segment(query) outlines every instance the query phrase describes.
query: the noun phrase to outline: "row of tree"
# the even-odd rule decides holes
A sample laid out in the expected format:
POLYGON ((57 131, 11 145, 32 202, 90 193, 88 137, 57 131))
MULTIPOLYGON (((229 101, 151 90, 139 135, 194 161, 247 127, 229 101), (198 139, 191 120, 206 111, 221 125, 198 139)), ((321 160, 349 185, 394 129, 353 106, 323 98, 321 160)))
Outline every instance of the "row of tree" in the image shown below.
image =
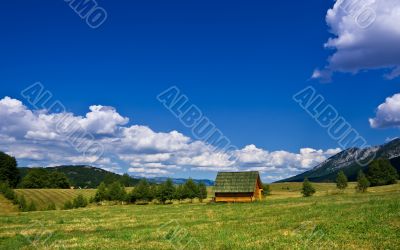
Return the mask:
POLYGON ((48 171, 42 168, 35 168, 30 170, 26 176, 22 179, 18 187, 23 188, 55 188, 66 189, 70 188, 70 184, 68 178, 64 173, 56 171, 48 171))
POLYGON ((176 186, 173 183, 171 179, 169 179, 160 185, 150 184, 146 179, 142 179, 137 186, 134 187, 131 192, 127 193, 124 186, 118 182, 115 182, 109 185, 102 183, 99 186, 93 200, 96 202, 107 201, 118 201, 134 203, 136 202, 145 203, 157 200, 164 205, 168 201, 178 200, 180 202, 183 200, 188 199, 192 202, 197 197, 201 202, 207 198, 207 192, 206 185, 203 183, 196 184, 192 179, 187 180, 185 184, 176 186))

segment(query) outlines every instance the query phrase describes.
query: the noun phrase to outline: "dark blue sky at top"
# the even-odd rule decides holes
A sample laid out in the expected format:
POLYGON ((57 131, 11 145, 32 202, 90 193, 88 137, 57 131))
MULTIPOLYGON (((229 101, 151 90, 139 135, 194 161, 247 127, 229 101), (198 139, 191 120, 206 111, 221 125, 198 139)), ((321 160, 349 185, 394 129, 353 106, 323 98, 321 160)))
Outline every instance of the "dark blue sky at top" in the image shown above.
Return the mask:
POLYGON ((241 147, 248 144, 254 144, 267 150, 283 150, 296 151, 300 148, 309 147, 325 149, 338 147, 336 142, 292 100, 292 95, 308 85, 313 85, 368 141, 371 145, 383 143, 387 137, 395 137, 398 133, 397 129, 379 130, 370 128, 368 118, 373 117, 376 108, 385 98, 398 92, 399 80, 386 81, 382 77, 382 72, 364 72, 356 75, 336 74, 331 83, 325 84, 309 80, 313 70, 324 65, 331 51, 324 50, 323 45, 330 35, 325 22, 326 11, 333 5, 333 1, 137 1, 97 1, 108 12, 108 18, 99 29, 91 29, 63 0, 33 1, 12 0, 0 2, 0 98, 7 96, 21 99, 20 90, 39 80, 72 112, 83 116, 88 110, 88 106, 95 104, 114 106, 121 115, 129 117, 132 124, 147 125, 157 132, 177 130, 191 137, 191 133, 156 100, 156 95, 171 85, 176 85, 201 109, 236 146, 241 147))

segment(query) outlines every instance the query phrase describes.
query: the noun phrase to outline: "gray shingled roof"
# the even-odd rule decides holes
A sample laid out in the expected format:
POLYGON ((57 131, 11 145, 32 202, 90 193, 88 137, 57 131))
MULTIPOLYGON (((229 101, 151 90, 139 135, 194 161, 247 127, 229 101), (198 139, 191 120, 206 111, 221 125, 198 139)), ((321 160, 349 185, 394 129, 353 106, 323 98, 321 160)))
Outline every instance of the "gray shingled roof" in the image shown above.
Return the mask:
POLYGON ((259 177, 259 172, 255 171, 249 172, 218 172, 215 183, 214 191, 218 193, 245 193, 254 192, 256 186, 257 180, 259 177))

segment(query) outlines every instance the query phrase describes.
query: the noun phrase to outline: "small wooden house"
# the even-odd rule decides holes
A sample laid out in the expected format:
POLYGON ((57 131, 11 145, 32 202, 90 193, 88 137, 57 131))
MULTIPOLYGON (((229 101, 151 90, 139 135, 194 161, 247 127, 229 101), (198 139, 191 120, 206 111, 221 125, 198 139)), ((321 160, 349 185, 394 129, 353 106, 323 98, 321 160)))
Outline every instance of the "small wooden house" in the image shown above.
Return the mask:
POLYGON ((254 171, 249 172, 219 172, 217 175, 214 188, 215 194, 215 202, 250 202, 262 199, 262 194, 263 188, 259 173, 260 172, 254 171))

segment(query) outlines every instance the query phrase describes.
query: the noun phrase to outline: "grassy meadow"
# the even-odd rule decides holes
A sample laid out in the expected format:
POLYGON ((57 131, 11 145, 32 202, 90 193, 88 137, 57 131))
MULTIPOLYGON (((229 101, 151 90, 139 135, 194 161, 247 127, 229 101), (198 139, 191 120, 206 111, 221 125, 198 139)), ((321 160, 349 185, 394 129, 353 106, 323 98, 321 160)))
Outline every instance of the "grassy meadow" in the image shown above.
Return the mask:
POLYGON ((334 184, 315 184, 317 191, 314 197, 304 198, 299 194, 301 183, 281 183, 272 185, 272 195, 262 202, 226 204, 189 203, 166 205, 137 205, 91 206, 85 209, 46 211, 19 213, 12 210, 0 213, 0 249, 399 249, 400 243, 400 184, 371 188, 365 194, 355 193, 353 183, 343 194, 337 191, 334 184))
POLYGON ((90 197, 94 196, 96 192, 96 189, 15 189, 15 193, 18 195, 24 195, 28 203, 32 201, 34 202, 38 210, 42 210, 47 208, 48 204, 53 203, 55 204, 57 208, 63 208, 65 202, 71 201, 75 198, 81 193, 86 199, 90 199, 90 197))

